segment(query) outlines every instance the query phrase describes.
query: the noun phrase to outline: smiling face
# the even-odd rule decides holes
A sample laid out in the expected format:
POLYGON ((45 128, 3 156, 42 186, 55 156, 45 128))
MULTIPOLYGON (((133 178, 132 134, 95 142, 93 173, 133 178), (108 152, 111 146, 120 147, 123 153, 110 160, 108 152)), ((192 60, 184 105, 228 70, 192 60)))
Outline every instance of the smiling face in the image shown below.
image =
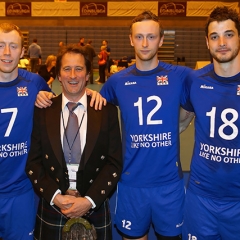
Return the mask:
POLYGON ((235 24, 232 20, 228 19, 228 20, 218 22, 216 21, 211 22, 208 27, 208 35, 206 38, 206 42, 209 50, 215 62, 220 63, 229 63, 235 60, 239 53, 240 49, 240 40, 237 29, 236 30, 235 24))
POLYGON ((58 76, 59 80, 62 84, 62 90, 64 94, 70 101, 77 102, 83 95, 85 91, 86 82, 87 82, 89 78, 89 74, 87 74, 86 64, 83 55, 75 53, 69 52, 65 54, 64 54, 61 61, 60 75, 58 76))
POLYGON ((11 81, 15 79, 17 77, 18 73, 18 65, 20 57, 22 57, 24 53, 24 49, 22 46, 22 40, 18 32, 14 30, 7 33, 3 32, 0 28, 0 81, 5 82, 11 81))
POLYGON ((130 36, 130 41, 132 46, 134 47, 135 51, 137 66, 140 70, 150 70, 156 67, 158 63, 158 48, 162 45, 163 41, 163 36, 161 39, 160 35, 159 26, 158 22, 156 22, 152 20, 146 20, 139 22, 135 22, 132 26, 132 32, 130 36), (144 65, 149 69, 141 69, 143 64, 144 65))

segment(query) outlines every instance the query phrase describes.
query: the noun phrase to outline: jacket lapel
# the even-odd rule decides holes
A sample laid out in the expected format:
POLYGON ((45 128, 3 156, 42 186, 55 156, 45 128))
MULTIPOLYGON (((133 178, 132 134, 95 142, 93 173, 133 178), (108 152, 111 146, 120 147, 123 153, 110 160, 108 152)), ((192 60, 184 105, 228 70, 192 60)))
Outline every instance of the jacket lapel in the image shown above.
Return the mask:
POLYGON ((95 110, 94 107, 90 107, 90 97, 87 97, 88 106, 87 107, 87 116, 88 116, 87 120, 87 124, 86 143, 85 148, 83 153, 84 155, 83 160, 84 160, 83 164, 85 165, 89 158, 96 144, 97 139, 99 135, 101 125, 102 117, 102 110, 95 110))
POLYGON ((62 99, 62 95, 60 95, 55 98, 54 98, 51 100, 55 103, 51 106, 47 108, 46 109, 46 126, 49 139, 51 145, 55 155, 62 167, 63 159, 63 153, 61 141, 60 126, 61 111, 62 99))

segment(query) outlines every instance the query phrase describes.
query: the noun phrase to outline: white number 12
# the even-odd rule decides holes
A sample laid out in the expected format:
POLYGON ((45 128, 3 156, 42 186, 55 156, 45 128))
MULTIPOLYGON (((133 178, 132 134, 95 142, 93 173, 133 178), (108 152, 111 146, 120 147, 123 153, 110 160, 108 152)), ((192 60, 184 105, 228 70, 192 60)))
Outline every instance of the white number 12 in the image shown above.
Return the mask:
MULTIPOLYGON (((155 100, 156 102, 156 106, 151 110, 147 116, 147 125, 153 125, 162 124, 162 120, 152 120, 152 116, 161 108, 162 104, 162 100, 157 96, 151 96, 147 98, 147 102, 149 102, 155 100)), ((143 125, 143 116, 142 101, 142 97, 139 97, 137 102, 134 103, 134 106, 137 107, 138 107, 138 113, 139 121, 139 125, 143 125)))

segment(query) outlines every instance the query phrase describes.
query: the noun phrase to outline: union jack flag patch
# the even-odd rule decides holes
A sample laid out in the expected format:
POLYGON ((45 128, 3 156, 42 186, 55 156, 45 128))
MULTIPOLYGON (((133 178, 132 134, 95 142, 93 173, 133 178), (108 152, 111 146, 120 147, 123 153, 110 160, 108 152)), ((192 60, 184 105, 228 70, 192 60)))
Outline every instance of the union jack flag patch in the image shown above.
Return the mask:
POLYGON ((17 92, 18 96, 28 96, 28 94, 27 87, 17 87, 17 92))
POLYGON ((240 85, 238 85, 237 88, 237 95, 240 95, 240 85))
POLYGON ((168 85, 168 76, 166 75, 164 76, 157 76, 157 85, 168 85))

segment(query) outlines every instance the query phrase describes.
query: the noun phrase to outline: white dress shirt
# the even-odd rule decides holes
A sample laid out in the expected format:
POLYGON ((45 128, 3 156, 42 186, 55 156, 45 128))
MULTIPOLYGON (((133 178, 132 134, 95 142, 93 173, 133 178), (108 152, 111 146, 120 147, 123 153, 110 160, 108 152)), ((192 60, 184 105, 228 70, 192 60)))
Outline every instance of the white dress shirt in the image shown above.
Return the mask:
MULTIPOLYGON (((81 103, 74 111, 78 118, 78 121, 79 125, 81 124, 79 131, 80 135, 81 151, 82 153, 83 151, 86 143, 87 123, 87 97, 86 92, 85 92, 81 99, 77 102, 81 103)), ((62 94, 62 111, 60 121, 60 128, 62 148, 63 146, 63 141, 64 133, 64 129, 66 129, 67 124, 69 115, 69 111, 67 106, 65 105, 69 102, 72 102, 66 98, 64 94, 62 94)), ((95 208, 96 206, 94 202, 90 197, 86 196, 85 196, 91 203, 94 206, 91 208, 95 208)), ((53 200, 56 195, 62 191, 58 190, 57 190, 53 196, 52 200, 51 201, 51 205, 53 205, 53 200)))

